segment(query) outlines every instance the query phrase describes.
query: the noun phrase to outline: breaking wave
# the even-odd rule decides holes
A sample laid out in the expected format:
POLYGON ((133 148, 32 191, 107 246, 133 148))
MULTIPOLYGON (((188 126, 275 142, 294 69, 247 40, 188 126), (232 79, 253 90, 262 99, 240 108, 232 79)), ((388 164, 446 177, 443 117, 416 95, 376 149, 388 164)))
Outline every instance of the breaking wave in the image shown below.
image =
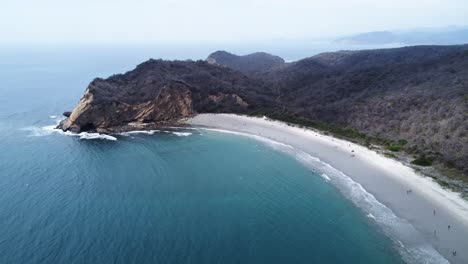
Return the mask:
POLYGON ((171 133, 177 136, 189 136, 193 134, 189 132, 188 132, 173 132, 171 133))
POLYGON ((109 135, 97 133, 91 133, 87 132, 75 133, 68 131, 63 131, 60 129, 56 129, 56 125, 48 125, 50 126, 34 127, 28 127, 21 130, 29 131, 31 132, 30 136, 40 137, 43 136, 47 136, 53 134, 58 134, 75 137, 79 137, 81 139, 91 139, 89 140, 98 139, 103 139, 107 140, 116 141, 117 139, 116 137, 109 135))
POLYGON ((157 132, 160 132, 160 130, 138 130, 136 131, 132 131, 119 133, 119 135, 126 136, 128 136, 136 134, 143 134, 152 135, 157 132))
POLYGON ((322 178, 324 178, 326 181, 330 181, 331 180, 330 177, 327 177, 329 176, 323 173, 321 174, 322 178))
POLYGON ((374 220, 381 228, 386 235, 391 238, 402 257, 407 263, 442 264, 450 262, 437 251, 433 248, 409 222, 396 216, 392 210, 380 202, 370 193, 365 190, 362 185, 354 181, 348 176, 320 159, 286 144, 256 135, 219 129, 201 128, 205 130, 231 134, 249 137, 257 140, 276 150, 292 156, 297 160, 310 169, 318 173, 327 181, 331 182, 344 196, 350 200, 370 218, 374 220))
POLYGON ((51 135, 52 134, 58 134, 75 137, 79 137, 81 139, 87 139, 91 140, 98 139, 103 139, 107 140, 116 141, 117 139, 116 137, 109 135, 97 133, 91 133, 87 132, 75 133, 68 131, 64 131, 56 128, 58 124, 62 121, 56 116, 50 116, 48 117, 55 120, 57 124, 38 127, 39 126, 32 126, 21 129, 25 131, 30 131, 30 136, 38 137, 51 135))
POLYGON ((156 133, 161 133, 172 134, 178 136, 189 136, 193 134, 189 132, 167 131, 169 130, 135 130, 137 131, 132 131, 119 133, 119 135, 124 136, 129 136, 133 135, 140 134, 152 135, 156 133))
MULTIPOLYGON (((52 125, 42 126, 32 126, 21 129, 25 131, 30 131, 30 136, 34 136, 38 137, 43 136, 47 136, 53 134, 58 134, 75 137, 79 137, 81 139, 102 139, 114 141, 118 139, 114 136, 105 134, 84 132, 79 133, 75 133, 68 131, 63 131, 60 129, 56 129, 57 125, 60 123, 61 119, 54 115, 49 116, 50 119, 55 119, 56 124, 52 125)), ((192 132, 186 132, 163 130, 138 130, 134 131, 131 131, 119 133, 118 135, 123 136, 129 136, 133 135, 140 134, 152 135, 156 133, 166 133, 175 135, 180 137, 184 137, 192 135, 192 132)), ((183 128, 186 129, 197 130, 199 129, 193 128, 183 128)), ((167 127, 170 128, 180 128, 178 127, 167 127)))

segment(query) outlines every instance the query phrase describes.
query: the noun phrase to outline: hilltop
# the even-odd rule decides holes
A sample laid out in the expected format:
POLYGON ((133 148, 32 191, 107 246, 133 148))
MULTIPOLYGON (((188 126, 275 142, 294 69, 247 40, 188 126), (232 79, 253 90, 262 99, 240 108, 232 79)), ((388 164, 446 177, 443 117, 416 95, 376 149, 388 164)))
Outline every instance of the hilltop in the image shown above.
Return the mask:
POLYGON ((449 46, 417 46, 393 49, 330 52, 321 54, 287 64, 277 56, 261 53, 240 56, 221 51, 211 54, 206 61, 173 61, 151 60, 141 64, 135 70, 105 79, 96 79, 90 84, 80 102, 68 119, 61 123, 60 128, 76 132, 93 131, 104 133, 163 125, 197 113, 216 113, 220 112, 265 115, 286 121, 308 125, 347 137, 387 146, 395 151, 402 149, 428 162, 435 161, 468 173, 468 45, 449 46))

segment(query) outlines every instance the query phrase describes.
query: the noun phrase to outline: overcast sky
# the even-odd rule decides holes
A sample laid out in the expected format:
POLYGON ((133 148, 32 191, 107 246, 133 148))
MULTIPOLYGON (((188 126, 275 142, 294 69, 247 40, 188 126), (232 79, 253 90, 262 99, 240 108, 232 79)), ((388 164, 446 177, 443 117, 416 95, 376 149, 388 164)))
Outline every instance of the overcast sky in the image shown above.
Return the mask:
POLYGON ((227 43, 265 41, 279 39, 304 39, 346 35, 361 32, 428 27, 442 27, 450 25, 468 25, 468 0, 305 0, 126 0, 0 0, 0 43, 154 43, 227 43))

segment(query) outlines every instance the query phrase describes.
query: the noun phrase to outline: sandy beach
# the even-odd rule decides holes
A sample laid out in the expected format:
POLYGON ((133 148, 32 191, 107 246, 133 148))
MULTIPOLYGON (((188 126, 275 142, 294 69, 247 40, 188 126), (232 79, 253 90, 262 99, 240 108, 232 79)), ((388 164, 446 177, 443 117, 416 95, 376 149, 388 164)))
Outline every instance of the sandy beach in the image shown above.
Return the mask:
POLYGON ((468 263, 468 202, 455 193, 444 189, 429 178, 416 174, 413 169, 359 145, 325 135, 313 130, 290 126, 284 123, 267 119, 225 114, 202 114, 188 120, 191 125, 206 129, 252 137, 293 156, 310 168, 321 173, 325 180, 334 185, 344 196, 348 198, 379 226, 393 240, 407 262, 421 263, 468 263))

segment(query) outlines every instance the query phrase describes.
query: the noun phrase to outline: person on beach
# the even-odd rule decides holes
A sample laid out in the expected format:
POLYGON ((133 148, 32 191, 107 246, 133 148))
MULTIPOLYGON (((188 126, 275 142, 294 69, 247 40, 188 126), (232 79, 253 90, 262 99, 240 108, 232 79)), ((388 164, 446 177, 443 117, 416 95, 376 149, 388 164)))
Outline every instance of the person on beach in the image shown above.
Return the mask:
POLYGON ((448 230, 450 230, 451 226, 449 224, 448 226, 448 230))
POLYGON ((434 208, 433 212, 433 215, 436 215, 436 210, 434 208))
POLYGON ((454 256, 456 256, 457 252, 455 251, 453 251, 452 254, 454 256))

